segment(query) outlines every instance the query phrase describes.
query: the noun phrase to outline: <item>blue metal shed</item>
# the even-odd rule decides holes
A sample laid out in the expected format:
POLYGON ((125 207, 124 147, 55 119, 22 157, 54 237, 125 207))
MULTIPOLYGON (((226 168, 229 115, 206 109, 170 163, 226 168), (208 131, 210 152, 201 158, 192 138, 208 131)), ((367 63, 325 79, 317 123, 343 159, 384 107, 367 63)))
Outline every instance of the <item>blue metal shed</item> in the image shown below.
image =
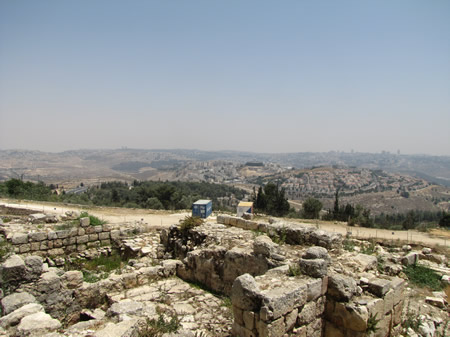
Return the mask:
POLYGON ((192 204, 192 216, 195 216, 203 218, 207 218, 212 212, 212 201, 210 200, 199 200, 192 204))

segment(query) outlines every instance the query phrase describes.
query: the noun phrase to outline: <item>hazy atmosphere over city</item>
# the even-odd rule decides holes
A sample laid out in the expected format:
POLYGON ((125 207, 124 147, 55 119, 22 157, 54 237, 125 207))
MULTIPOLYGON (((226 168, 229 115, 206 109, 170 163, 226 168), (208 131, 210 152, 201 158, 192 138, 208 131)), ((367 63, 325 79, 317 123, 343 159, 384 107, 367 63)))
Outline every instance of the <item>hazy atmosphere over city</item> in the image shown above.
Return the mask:
POLYGON ((26 149, 46 151, 60 151, 84 148, 188 148, 206 150, 236 150, 262 152, 336 151, 414 153, 450 155, 450 2, 445 0, 421 1, 76 1, 4 1, 0 1, 0 149, 26 149))

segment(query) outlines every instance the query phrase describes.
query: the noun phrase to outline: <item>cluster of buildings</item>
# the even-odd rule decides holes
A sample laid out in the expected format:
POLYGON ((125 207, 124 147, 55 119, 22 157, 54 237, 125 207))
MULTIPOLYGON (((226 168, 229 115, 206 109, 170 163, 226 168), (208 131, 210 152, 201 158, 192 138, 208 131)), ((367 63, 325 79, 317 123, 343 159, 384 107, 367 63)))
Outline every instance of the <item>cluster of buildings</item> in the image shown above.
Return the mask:
POLYGON ((411 191, 424 188, 429 185, 426 181, 417 178, 388 173, 380 170, 360 169, 337 169, 323 168, 301 173, 295 176, 288 178, 282 185, 289 199, 300 199, 306 195, 313 195, 323 197, 332 197, 339 187, 341 194, 352 194, 391 190, 411 191))

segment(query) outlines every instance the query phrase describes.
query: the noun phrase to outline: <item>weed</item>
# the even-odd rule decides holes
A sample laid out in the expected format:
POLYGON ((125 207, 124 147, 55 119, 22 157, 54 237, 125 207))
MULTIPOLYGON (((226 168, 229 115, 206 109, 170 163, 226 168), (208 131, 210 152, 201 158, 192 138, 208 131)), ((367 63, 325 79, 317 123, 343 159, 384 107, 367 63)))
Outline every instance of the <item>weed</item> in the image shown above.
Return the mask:
POLYGON ((288 276, 293 276, 293 277, 301 275, 300 265, 299 267, 299 265, 295 265, 293 266, 289 265, 288 276))
POLYGON ((12 221, 12 218, 8 217, 5 217, 1 220, 3 220, 3 223, 7 223, 12 221))
POLYGON ((346 240, 343 240, 343 249, 349 251, 349 252, 353 252, 355 249, 355 245, 353 241, 348 239, 344 239, 346 240))
POLYGON ((185 233, 186 233, 191 229, 197 226, 199 226, 203 224, 204 222, 204 220, 198 217, 188 216, 187 216, 182 220, 180 220, 180 230, 185 233))
POLYGON ((420 287, 427 287, 433 290, 437 291, 443 289, 440 280, 440 276, 436 272, 429 268, 425 266, 417 264, 413 264, 415 265, 410 265, 405 268, 404 267, 404 271, 410 281, 420 287))
POLYGON ((222 298, 222 306, 223 306, 231 310, 232 308, 232 302, 230 297, 224 296, 222 298))
POLYGON ((0 237, 0 262, 2 262, 10 255, 11 251, 11 246, 4 238, 0 237))
POLYGON ((418 317, 420 313, 420 310, 417 314, 411 311, 410 310, 410 302, 408 302, 407 310, 406 315, 406 319, 402 322, 402 326, 406 331, 409 327, 410 328, 416 332, 418 332, 421 322, 418 317))
POLYGON ((379 322, 382 319, 377 319, 377 317, 378 313, 376 313, 374 317, 372 314, 371 314, 368 319, 367 324, 367 330, 365 330, 369 333, 371 332, 375 332, 379 329, 377 326, 379 322))
POLYGON ((287 229, 284 227, 283 227, 275 233, 270 233, 269 236, 272 240, 273 242, 278 244, 282 244, 286 243, 287 237, 287 229))
POLYGON ((177 332, 180 327, 180 323, 177 315, 169 312, 168 311, 164 312, 157 306, 158 319, 151 319, 147 318, 145 326, 139 331, 138 336, 141 337, 159 337, 166 333, 177 332), (166 319, 166 316, 169 316, 169 319, 166 319))
POLYGON ((254 237, 257 237, 265 234, 264 232, 256 229, 254 230, 252 230, 254 237))
POLYGON ((380 255, 378 256, 377 257, 377 269, 379 273, 383 273, 384 272, 385 262, 384 258, 380 255))
POLYGON ((363 246, 361 250, 361 253, 368 255, 373 255, 375 252, 375 243, 373 242, 369 242, 371 243, 367 246, 363 246))

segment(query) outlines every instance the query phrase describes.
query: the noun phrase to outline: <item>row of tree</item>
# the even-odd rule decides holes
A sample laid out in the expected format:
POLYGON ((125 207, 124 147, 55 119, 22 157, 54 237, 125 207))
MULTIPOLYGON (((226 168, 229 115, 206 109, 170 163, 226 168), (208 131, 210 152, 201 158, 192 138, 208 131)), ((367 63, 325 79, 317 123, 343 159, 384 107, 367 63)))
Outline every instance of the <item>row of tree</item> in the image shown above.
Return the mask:
POLYGON ((246 191, 226 185, 213 184, 204 182, 186 182, 134 181, 131 186, 123 182, 111 182, 103 183, 99 186, 90 187, 84 194, 71 194, 65 193, 58 195, 54 193, 50 187, 41 182, 37 183, 27 182, 17 179, 12 179, 0 184, 0 196, 13 198, 46 201, 57 201, 73 203, 108 206, 174 210, 181 209, 190 209, 192 203, 199 199, 212 199, 214 210, 232 210, 232 201, 243 199, 246 191))

